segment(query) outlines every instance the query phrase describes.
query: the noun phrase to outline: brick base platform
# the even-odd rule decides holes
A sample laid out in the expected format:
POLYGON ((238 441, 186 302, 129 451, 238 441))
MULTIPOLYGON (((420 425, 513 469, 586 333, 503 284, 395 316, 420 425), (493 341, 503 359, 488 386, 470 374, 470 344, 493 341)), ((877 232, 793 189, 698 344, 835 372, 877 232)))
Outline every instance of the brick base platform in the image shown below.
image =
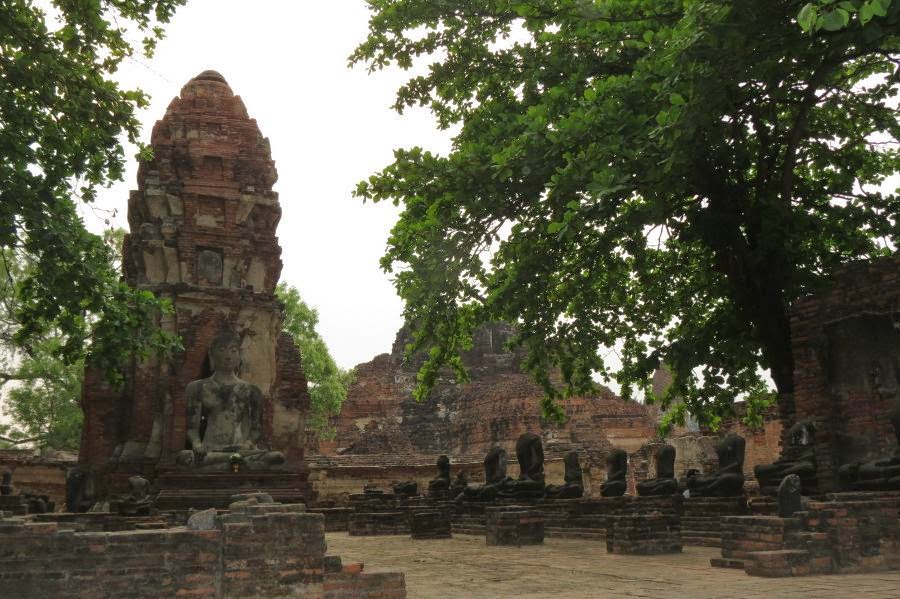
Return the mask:
POLYGON ((681 533, 684 544, 698 546, 721 547, 721 522, 723 517, 730 516, 740 516, 748 514, 747 497, 742 497, 716 498, 696 497, 684 498, 681 525, 682 529, 681 533))
POLYGON ((251 492, 261 492, 270 495, 276 502, 289 503, 304 503, 304 493, 308 488, 305 473, 283 472, 200 473, 188 472, 167 472, 158 476, 154 481, 160 490, 157 500, 157 506, 159 510, 218 509, 227 509, 233 495, 251 492))
POLYGON ((742 568, 750 575, 770 577, 802 576, 811 574, 858 573, 900 569, 900 522, 897 517, 900 498, 857 493, 828 495, 827 501, 809 501, 806 510, 798 513, 792 518, 780 518, 776 516, 758 516, 724 517, 722 523, 722 557, 711 559, 712 566, 742 568))
POLYGON ((405 511, 396 512, 355 512, 350 515, 348 531, 351 536, 397 535, 410 535, 409 513, 405 511))
MULTIPOLYGON (((537 511, 543 515, 545 524, 545 536, 552 538, 575 538, 602 541, 606 540, 608 516, 659 512, 664 514, 679 515, 681 512, 682 496, 674 496, 668 497, 636 497, 626 496, 614 498, 587 499, 548 500, 527 505, 527 509, 537 511)), ((473 502, 452 506, 453 532, 457 534, 485 535, 485 511, 503 506, 473 502)))
POLYGON ((540 512, 520 506, 501 506, 487 509, 485 514, 486 540, 487 545, 512 545, 517 546, 542 544, 544 540, 544 517, 540 512))
POLYGON ((350 517, 353 512, 352 508, 312 508, 307 511, 311 513, 321 513, 325 518, 325 528, 326 532, 348 532, 350 517))
POLYGON ((185 528, 113 532, 74 532, 62 522, 31 522, 21 519, 0 520, 0 567, 3 596, 31 599, 60 596, 162 598, 186 596, 215 599, 286 596, 337 599, 361 598, 404 599, 406 595, 404 574, 395 573, 364 575, 360 563, 326 571, 324 521, 321 515, 304 513, 304 505, 258 504, 218 516, 211 530, 192 530, 185 528))
POLYGON ((608 553, 638 555, 649 555, 682 552, 680 518, 674 514, 664 514, 656 512, 648 514, 637 514, 608 517, 606 544, 608 553))
MULTIPOLYGON (((61 529, 70 529, 77 532, 114 532, 171 528, 177 523, 174 514, 161 514, 153 516, 122 516, 116 513, 106 512, 73 513, 67 512, 55 512, 57 513, 40 514, 31 516, 32 522, 50 522, 59 524, 61 529)), ((187 518, 186 513, 180 517, 180 524, 184 524, 187 518)))
POLYGON ((767 552, 781 550, 786 546, 788 536, 800 531, 800 520, 795 518, 782 518, 775 516, 735 516, 723 518, 721 532, 721 560, 717 558, 711 559, 711 564, 716 567, 726 567, 743 568, 745 560, 754 552, 767 552))
POLYGON ((432 511, 416 511, 411 514, 411 535, 413 539, 438 539, 451 537, 451 525, 449 515, 443 511, 436 510, 432 511))
POLYGON ((20 495, 0 495, 0 511, 15 515, 24 515, 28 513, 28 503, 24 496, 20 495))

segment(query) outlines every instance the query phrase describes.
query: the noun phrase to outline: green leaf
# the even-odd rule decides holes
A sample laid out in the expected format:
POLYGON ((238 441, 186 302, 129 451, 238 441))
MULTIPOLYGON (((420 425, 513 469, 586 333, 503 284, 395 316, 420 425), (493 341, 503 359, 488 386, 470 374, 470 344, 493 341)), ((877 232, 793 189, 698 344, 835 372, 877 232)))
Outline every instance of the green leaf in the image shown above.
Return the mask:
POLYGON ((797 17, 798 23, 803 31, 808 32, 812 31, 818 15, 816 5, 812 3, 807 3, 800 11, 797 17))
POLYGON ((827 31, 837 31, 844 28, 849 22, 849 13, 843 9, 837 8, 825 14, 821 26, 821 28, 827 31))
POLYGON ((875 13, 872 5, 875 0, 870 0, 862 4, 859 11, 859 17, 861 25, 866 25, 875 15, 875 13))
POLYGON ((876 16, 882 17, 887 16, 887 11, 891 4, 891 0, 871 0, 869 3, 871 6, 872 13, 876 16))
POLYGON ((562 222, 550 222, 547 226, 547 232, 552 234, 560 232, 565 226, 566 228, 566 223, 562 222))
POLYGON ((670 104, 677 106, 682 106, 686 103, 684 99, 680 94, 676 93, 672 93, 670 96, 670 104))

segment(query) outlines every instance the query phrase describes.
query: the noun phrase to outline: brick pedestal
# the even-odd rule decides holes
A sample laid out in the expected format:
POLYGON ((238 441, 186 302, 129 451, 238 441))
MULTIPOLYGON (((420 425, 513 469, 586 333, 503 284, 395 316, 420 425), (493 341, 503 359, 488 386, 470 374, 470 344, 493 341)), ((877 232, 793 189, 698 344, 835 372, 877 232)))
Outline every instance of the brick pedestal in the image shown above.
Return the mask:
POLYGON ((404 511, 396 512, 355 512, 350 516, 348 532, 352 536, 404 535, 410 534, 409 513, 404 511))
POLYGON ((677 515, 654 512, 655 513, 612 516, 608 517, 606 541, 607 552, 617 554, 648 555, 682 552, 682 545, 680 523, 677 515))
POLYGON ((325 559, 324 519, 321 515, 304 513, 304 505, 260 504, 250 505, 217 517, 209 530, 193 530, 182 527, 166 529, 113 532, 77 532, 64 528, 74 523, 54 522, 30 523, 20 519, 0 520, 0 568, 3 598, 42 599, 49 597, 132 597, 136 599, 182 597, 218 599, 289 596, 298 598, 335 599, 364 598, 405 599, 404 574, 396 573, 363 574, 361 563, 342 566, 339 559, 325 559))
POLYGON ((721 541, 721 558, 713 558, 710 564, 716 567, 726 567, 743 568, 746 560, 752 552, 778 551, 785 548, 788 534, 799 531, 800 521, 794 518, 782 518, 775 516, 732 516, 722 518, 720 529, 721 541))
POLYGON ((28 512, 28 503, 24 496, 20 495, 0 495, 0 511, 8 513, 12 515, 26 515, 28 512))
POLYGON ((487 508, 485 517, 486 541, 488 545, 510 545, 517 546, 542 544, 544 540, 544 518, 540 512, 512 506, 502 506, 504 507, 487 508))
POLYGON ((716 547, 721 547, 721 526, 722 518, 729 516, 742 516, 748 514, 747 502, 746 497, 717 498, 693 497, 683 499, 683 510, 681 523, 683 541, 686 545, 716 547))
POLYGON ((308 510, 311 513, 321 513, 325 518, 325 528, 326 532, 348 532, 350 517, 353 512, 352 508, 313 508, 308 510))
POLYGON ((809 501, 806 511, 798 512, 793 519, 773 516, 725 517, 722 521, 722 557, 711 560, 713 566, 742 568, 750 575, 773 577, 798 576, 814 574, 873 572, 900 568, 900 524, 898 520, 898 502, 896 498, 868 497, 858 493, 851 496, 831 495, 828 501, 809 501))
POLYGON ((435 510, 433 511, 417 511, 412 513, 411 518, 411 535, 413 539, 432 539, 451 538, 451 524, 449 516, 446 512, 435 510))

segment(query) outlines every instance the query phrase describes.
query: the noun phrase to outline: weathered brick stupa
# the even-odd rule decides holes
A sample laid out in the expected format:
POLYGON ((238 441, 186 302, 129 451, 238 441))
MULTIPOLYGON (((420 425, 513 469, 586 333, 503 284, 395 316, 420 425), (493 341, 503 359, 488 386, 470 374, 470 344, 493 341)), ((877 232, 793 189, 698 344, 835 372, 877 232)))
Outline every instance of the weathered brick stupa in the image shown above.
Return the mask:
POLYGON ((392 351, 356 368, 356 380, 349 390, 340 414, 335 420, 337 448, 344 454, 396 453, 445 454, 452 456, 482 456, 496 444, 514 452, 515 442, 523 432, 542 434, 545 451, 563 454, 574 446, 604 449, 614 446, 635 450, 656 432, 655 413, 645 405, 624 401, 605 387, 596 395, 570 398, 560 402, 568 418, 565 424, 557 425, 542 418, 539 404, 544 392, 521 367, 522 353, 508 351, 505 346, 514 329, 506 323, 494 323, 481 327, 474 335, 473 348, 462 356, 472 380, 459 385, 449 373, 440 378, 426 401, 418 403, 411 397, 421 359, 403 363, 403 351, 410 338, 406 327, 398 332, 392 351))
POLYGON ((450 456, 454 477, 463 470, 471 482, 481 482, 484 455, 497 445, 514 457, 517 439, 525 432, 540 434, 546 459, 545 470, 548 482, 561 485, 564 475, 564 454, 574 449, 580 456, 588 495, 602 482, 605 454, 615 446, 634 452, 656 435, 656 414, 652 407, 624 401, 606 388, 591 396, 573 397, 560 402, 568 421, 559 425, 543 419, 539 403, 544 391, 521 367, 522 354, 505 349, 513 330, 509 324, 495 323, 477 329, 472 349, 462 356, 471 381, 459 384, 448 370, 440 377, 426 401, 419 403, 411 397, 422 356, 403 363, 403 353, 410 336, 406 327, 399 331, 391 352, 355 367, 356 378, 338 416, 331 421, 336 430, 335 441, 319 443, 317 454, 311 451, 307 458, 312 470, 310 479, 319 501, 340 501, 344 494, 358 493, 365 483, 390 489, 392 482, 412 480, 424 490, 436 474, 435 464, 440 453, 450 456))
MULTIPOLYGON (((87 370, 83 394, 84 423, 79 466, 94 473, 98 496, 121 489, 127 476, 139 473, 166 487, 289 486, 294 492, 305 484, 302 435, 309 398, 299 353, 291 338, 282 332, 283 310, 274 293, 282 267, 276 229, 282 214, 277 195, 272 189, 277 177, 268 142, 220 73, 207 70, 187 83, 152 130, 153 160, 140 164, 137 190, 131 193, 128 205, 129 234, 125 238, 123 264, 125 279, 131 285, 171 301, 175 313, 164 317, 160 326, 180 336, 185 350, 165 360, 152 359, 134 363, 125 374, 125 386, 115 390, 105 383, 104 373, 87 370), (189 383, 209 376, 215 371, 209 357, 212 342, 224 335, 233 341, 240 362, 234 373, 254 405, 247 409, 256 432, 249 441, 236 432, 235 440, 243 450, 276 451, 284 458, 275 472, 211 474, 176 468, 176 460, 191 448, 190 431, 195 429, 198 449, 205 427, 213 428, 206 403, 190 415, 186 390, 189 383)), ((206 449, 196 451, 202 464, 206 449)))

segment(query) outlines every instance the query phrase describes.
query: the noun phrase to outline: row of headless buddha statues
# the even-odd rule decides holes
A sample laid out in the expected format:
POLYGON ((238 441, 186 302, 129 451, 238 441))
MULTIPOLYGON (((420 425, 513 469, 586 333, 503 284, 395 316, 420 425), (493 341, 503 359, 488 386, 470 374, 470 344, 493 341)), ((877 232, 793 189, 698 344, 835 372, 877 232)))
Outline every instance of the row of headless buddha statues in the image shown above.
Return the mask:
POLYGON ((484 460, 485 483, 481 485, 469 484, 463 471, 451 483, 449 458, 443 454, 437 461, 438 477, 429 482, 429 494, 434 498, 453 497, 458 501, 493 501, 497 499, 520 500, 530 500, 546 498, 576 498, 582 496, 584 490, 583 475, 576 451, 569 451, 564 457, 565 470, 564 485, 545 485, 543 446, 539 436, 532 433, 525 433, 517 439, 516 452, 520 470, 519 478, 515 479, 507 475, 507 454, 503 448, 495 447, 488 452, 484 460))
MULTIPOLYGON (((520 469, 519 479, 513 479, 506 474, 507 458, 504 448, 493 447, 484 459, 485 483, 481 485, 468 485, 463 472, 451 483, 449 458, 440 456, 437 466, 440 475, 429 483, 429 494, 433 497, 452 496, 459 500, 490 502, 499 499, 522 500, 548 498, 578 498, 584 495, 583 474, 576 451, 570 451, 564 456, 565 472, 564 485, 546 485, 544 481, 544 459, 540 436, 526 432, 517 441, 516 451, 520 469)), ((687 486, 692 496, 729 496, 740 495, 743 489, 744 439, 731 433, 716 445, 720 467, 707 477, 693 472, 687 479, 687 486)), ((637 491, 641 496, 663 496, 675 494, 680 490, 674 468, 676 449, 667 444, 660 447, 655 454, 656 477, 636 483, 637 491)), ((607 453, 606 464, 607 477, 600 490, 603 497, 623 496, 627 490, 628 455, 624 450, 616 448, 607 453)))
MULTIPOLYGON (((744 483, 743 468, 745 440, 734 433, 727 435, 716 444, 715 449, 717 454, 719 466, 712 474, 704 475, 695 470, 689 470, 683 486, 675 477, 676 448, 666 443, 657 448, 654 458, 656 477, 637 482, 635 486, 639 496, 667 496, 675 494, 686 489, 689 496, 700 497, 724 497, 741 495, 744 483)), ((606 497, 616 497, 623 496, 627 490, 628 455, 623 449, 612 449, 607 455, 606 462, 607 477, 601 488, 601 496, 606 497)))

